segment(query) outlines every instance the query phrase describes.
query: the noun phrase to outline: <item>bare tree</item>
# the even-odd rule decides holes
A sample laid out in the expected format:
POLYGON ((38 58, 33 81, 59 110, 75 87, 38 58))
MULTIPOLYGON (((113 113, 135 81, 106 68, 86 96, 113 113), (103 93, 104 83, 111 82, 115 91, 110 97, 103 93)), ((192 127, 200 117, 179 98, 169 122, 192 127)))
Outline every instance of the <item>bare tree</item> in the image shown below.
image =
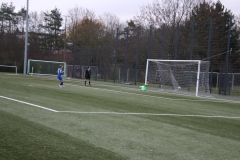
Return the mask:
POLYGON ((29 17, 29 32, 42 33, 44 32, 43 28, 40 26, 44 25, 44 12, 38 13, 35 11, 36 12, 31 12, 29 15, 30 19, 29 17))
POLYGON ((74 8, 69 10, 68 15, 65 16, 67 16, 69 20, 68 19, 67 27, 68 37, 67 35, 68 41, 73 41, 71 42, 75 44, 73 45, 79 44, 79 35, 77 33, 77 27, 81 22, 84 19, 88 19, 90 20, 95 19, 95 13, 93 11, 86 9, 85 9, 81 7, 75 6, 74 8))
POLYGON ((140 15, 135 16, 134 18, 134 22, 139 25, 147 27, 150 25, 155 25, 153 26, 158 27, 160 26, 164 23, 170 26, 175 26, 176 23, 179 23, 183 21, 188 17, 191 12, 192 8, 202 1, 204 0, 156 0, 149 4, 141 7, 140 10, 140 15))
POLYGON ((237 28, 240 32, 240 14, 239 14, 234 17, 235 23, 237 27, 237 28))
POLYGON ((69 17, 70 20, 68 22, 68 26, 69 30, 72 30, 76 24, 80 22, 82 19, 86 18, 90 19, 94 19, 96 17, 94 12, 90 10, 82 8, 82 7, 75 6, 74 8, 69 10, 68 15, 65 16, 69 17))
POLYGON ((110 13, 104 13, 103 15, 99 16, 100 21, 106 26, 106 32, 110 33, 114 35, 116 32, 116 28, 119 27, 123 26, 124 25, 120 23, 120 19, 116 16, 110 13))
POLYGON ((111 46, 109 45, 114 45, 113 42, 114 42, 116 37, 117 29, 118 28, 122 30, 123 30, 124 26, 125 25, 121 23, 119 18, 116 16, 112 14, 108 13, 104 13, 103 15, 99 16, 100 21, 105 25, 104 36, 104 42, 105 44, 111 46))

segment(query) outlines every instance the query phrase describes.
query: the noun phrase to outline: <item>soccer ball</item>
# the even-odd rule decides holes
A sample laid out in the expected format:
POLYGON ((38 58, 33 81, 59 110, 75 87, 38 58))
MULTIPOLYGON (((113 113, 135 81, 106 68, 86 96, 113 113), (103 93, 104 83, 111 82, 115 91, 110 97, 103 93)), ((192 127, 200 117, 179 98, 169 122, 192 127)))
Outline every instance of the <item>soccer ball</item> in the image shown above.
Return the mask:
POLYGON ((180 90, 181 88, 179 85, 178 89, 180 90))

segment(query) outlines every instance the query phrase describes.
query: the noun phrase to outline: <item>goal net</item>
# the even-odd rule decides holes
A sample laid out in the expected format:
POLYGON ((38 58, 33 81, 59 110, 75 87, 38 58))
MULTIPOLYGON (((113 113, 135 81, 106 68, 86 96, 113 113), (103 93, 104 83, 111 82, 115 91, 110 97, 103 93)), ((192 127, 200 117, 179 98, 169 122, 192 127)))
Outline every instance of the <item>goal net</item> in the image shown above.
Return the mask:
MULTIPOLYGON (((90 68, 91 70, 91 79, 93 79, 97 80, 98 74, 98 67, 96 66, 89 66, 90 68)), ((82 67, 82 78, 85 78, 85 73, 88 67, 88 66, 83 66, 82 67)))
POLYGON ((210 93, 209 86, 209 67, 210 63, 209 61, 193 60, 171 60, 151 59, 147 59, 145 83, 149 85, 149 87, 158 88, 162 89, 162 90, 178 92, 189 94, 194 94, 197 96, 200 94, 206 94, 210 93))
POLYGON ((29 74, 46 75, 57 75, 57 70, 60 64, 61 65, 63 66, 64 73, 63 76, 66 76, 67 72, 66 69, 66 63, 64 62, 50 61, 38 60, 28 59, 27 73, 29 74))

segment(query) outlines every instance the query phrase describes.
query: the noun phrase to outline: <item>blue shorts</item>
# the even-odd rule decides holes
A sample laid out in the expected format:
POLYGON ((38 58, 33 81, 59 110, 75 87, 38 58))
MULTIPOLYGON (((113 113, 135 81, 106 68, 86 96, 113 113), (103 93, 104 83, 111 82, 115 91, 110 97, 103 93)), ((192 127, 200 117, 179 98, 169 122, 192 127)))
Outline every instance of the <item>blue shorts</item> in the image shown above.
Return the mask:
POLYGON ((61 75, 59 76, 58 74, 58 79, 61 80, 62 80, 62 76, 61 75))

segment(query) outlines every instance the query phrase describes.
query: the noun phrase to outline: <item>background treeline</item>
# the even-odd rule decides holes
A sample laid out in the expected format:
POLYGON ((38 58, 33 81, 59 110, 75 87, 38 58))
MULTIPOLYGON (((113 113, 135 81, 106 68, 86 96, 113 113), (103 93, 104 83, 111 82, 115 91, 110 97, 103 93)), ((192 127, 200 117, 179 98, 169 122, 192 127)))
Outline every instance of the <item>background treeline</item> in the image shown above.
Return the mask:
MULTIPOLYGON (((69 10, 68 15, 62 15, 60 10, 56 8, 50 11, 40 13, 34 12, 29 12, 28 55, 28 59, 33 59, 57 61, 66 61, 68 65, 94 65, 105 67, 104 71, 107 72, 107 67, 112 68, 116 66, 127 68, 145 68, 147 58, 170 59, 187 59, 210 60, 213 71, 218 72, 227 65, 230 72, 240 72, 240 65, 239 16, 234 15, 231 11, 226 9, 223 4, 219 1, 215 3, 209 0, 155 0, 151 4, 145 5, 139 8, 140 14, 135 16, 129 21, 122 23, 118 17, 110 13, 106 13, 102 15, 96 15, 93 11, 76 6, 75 8, 69 10), (226 65, 226 58, 228 58, 228 62, 226 65), (86 60, 82 57, 88 57, 86 60)), ((15 10, 14 4, 2 3, 0 9, 0 64, 9 65, 17 65, 20 73, 23 69, 25 30, 26 32, 26 8, 16 11, 15 10)))

